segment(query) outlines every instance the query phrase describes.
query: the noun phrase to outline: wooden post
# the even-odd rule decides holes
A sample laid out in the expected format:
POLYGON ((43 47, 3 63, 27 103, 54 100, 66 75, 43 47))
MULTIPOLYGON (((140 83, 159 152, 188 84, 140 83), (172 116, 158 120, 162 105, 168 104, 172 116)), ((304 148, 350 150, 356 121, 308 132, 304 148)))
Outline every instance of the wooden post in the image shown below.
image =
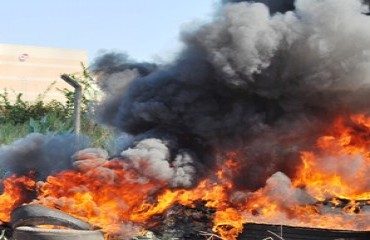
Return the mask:
POLYGON ((78 138, 80 133, 81 117, 81 104, 82 92, 82 88, 80 84, 76 81, 66 74, 62 74, 64 75, 61 75, 61 78, 75 89, 74 94, 74 131, 76 135, 76 138, 78 138))

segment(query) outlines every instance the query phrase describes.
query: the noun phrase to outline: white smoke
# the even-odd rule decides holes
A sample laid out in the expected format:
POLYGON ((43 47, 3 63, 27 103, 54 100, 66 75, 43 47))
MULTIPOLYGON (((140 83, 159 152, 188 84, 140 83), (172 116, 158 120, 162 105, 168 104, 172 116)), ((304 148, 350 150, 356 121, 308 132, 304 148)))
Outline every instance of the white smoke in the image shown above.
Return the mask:
POLYGON ((177 154, 173 163, 174 170, 175 170, 174 174, 173 179, 170 184, 174 187, 190 187, 194 185, 195 181, 194 175, 196 174, 196 170, 194 164, 194 160, 196 157, 191 152, 184 150, 180 150, 178 154, 177 154))
POLYGON ((284 174, 280 172, 277 172, 270 177, 266 182, 266 186, 262 189, 263 195, 269 197, 270 200, 284 208, 288 208, 292 206, 298 205, 313 204, 316 200, 308 195, 304 190, 297 188, 293 187, 291 180, 284 174))
POLYGON ((174 159, 172 165, 170 162, 170 150, 167 142, 159 139, 148 138, 138 142, 134 147, 125 150, 120 153, 122 157, 129 160, 133 167, 144 176, 167 182, 171 187, 189 187, 193 185, 194 181, 195 168, 193 166, 194 157, 189 153, 181 149, 174 159))
POLYGON ((169 159, 170 155, 169 150, 165 143, 158 139, 145 139, 136 144, 135 147, 124 150, 121 154, 122 157, 130 159, 133 165, 133 167, 146 176, 165 181, 169 181, 173 176, 174 172, 169 163, 169 159))

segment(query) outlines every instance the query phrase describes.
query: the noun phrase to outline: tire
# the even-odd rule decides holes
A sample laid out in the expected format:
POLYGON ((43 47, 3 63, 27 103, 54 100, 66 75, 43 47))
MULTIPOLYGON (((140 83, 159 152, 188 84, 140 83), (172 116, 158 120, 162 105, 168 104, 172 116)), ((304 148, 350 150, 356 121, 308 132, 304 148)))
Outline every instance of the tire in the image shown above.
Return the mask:
POLYGON ((72 216, 61 211, 40 205, 33 204, 29 204, 17 208, 12 212, 11 217, 11 225, 13 229, 22 226, 52 225, 65 227, 77 230, 90 230, 95 228, 92 225, 86 222, 72 216))
POLYGON ((76 230, 54 229, 44 229, 33 227, 29 227, 19 227, 13 230, 14 231, 11 240, 104 240, 104 236, 103 236, 102 232, 95 230, 76 230))

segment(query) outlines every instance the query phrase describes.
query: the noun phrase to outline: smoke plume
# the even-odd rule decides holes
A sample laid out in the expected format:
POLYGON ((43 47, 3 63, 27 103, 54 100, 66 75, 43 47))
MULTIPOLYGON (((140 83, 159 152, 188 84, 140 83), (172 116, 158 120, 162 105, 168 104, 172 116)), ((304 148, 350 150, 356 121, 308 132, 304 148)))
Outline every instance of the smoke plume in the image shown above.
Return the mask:
MULTIPOLYGON (((72 166, 72 161, 71 157, 76 150, 78 150, 76 144, 76 136, 71 134, 56 134, 44 135, 36 133, 32 133, 22 139, 16 141, 10 145, 2 146, 0 149, 0 168, 7 170, 13 173, 25 175, 34 170, 37 179, 43 179, 53 173, 66 169, 70 169, 72 166)), ((81 137, 79 140, 79 147, 83 148, 87 146, 87 140, 81 137)))
POLYGON ((191 187, 194 183, 194 176, 195 172, 194 163, 195 156, 190 152, 184 149, 178 149, 175 154, 173 163, 170 164, 171 159, 169 145, 171 145, 159 139, 148 138, 139 142, 132 148, 127 149, 122 152, 121 156, 131 161, 133 167, 139 171, 142 175, 171 183, 172 187, 191 187))
POLYGON ((108 79, 112 77, 126 85, 106 98, 99 108, 102 122, 116 127, 127 134, 145 136, 151 131, 150 139, 139 143, 132 141, 133 150, 127 150, 123 155, 133 159, 145 152, 143 157, 150 165, 163 164, 169 172, 157 176, 172 180, 176 170, 167 167, 177 164, 177 155, 168 152, 163 142, 154 139, 166 139, 166 135, 172 135, 178 149, 190 149, 193 154, 187 154, 185 162, 196 162, 196 169, 190 171, 186 178, 206 175, 206 169, 211 167, 218 161, 222 161, 225 151, 241 151, 244 160, 242 173, 235 177, 236 186, 253 190, 262 186, 273 173, 280 171, 290 176, 299 157, 300 150, 314 145, 314 141, 337 114, 367 111, 370 82, 370 18, 364 14, 365 5, 359 0, 297 0, 293 12, 292 1, 229 2, 224 4, 212 21, 191 32, 183 32, 181 38, 186 47, 173 63, 155 68, 142 74, 140 66, 129 69, 134 72, 127 81, 127 67, 117 67, 113 72, 105 66, 126 66, 120 58, 114 55, 102 56, 96 60, 105 88, 110 88, 108 79), (147 142, 157 143, 152 147, 147 146, 147 142))

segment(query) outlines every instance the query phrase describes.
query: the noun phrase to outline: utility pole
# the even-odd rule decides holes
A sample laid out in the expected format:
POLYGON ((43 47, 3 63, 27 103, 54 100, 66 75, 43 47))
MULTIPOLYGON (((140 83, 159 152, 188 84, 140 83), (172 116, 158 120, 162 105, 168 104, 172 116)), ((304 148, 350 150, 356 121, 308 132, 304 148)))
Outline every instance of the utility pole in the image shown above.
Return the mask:
POLYGON ((67 74, 63 74, 62 76, 61 74, 61 78, 75 89, 74 94, 74 116, 73 114, 74 120, 74 131, 76 135, 77 140, 78 139, 80 134, 81 116, 81 104, 82 92, 82 88, 81 86, 78 82, 68 75, 67 74))

